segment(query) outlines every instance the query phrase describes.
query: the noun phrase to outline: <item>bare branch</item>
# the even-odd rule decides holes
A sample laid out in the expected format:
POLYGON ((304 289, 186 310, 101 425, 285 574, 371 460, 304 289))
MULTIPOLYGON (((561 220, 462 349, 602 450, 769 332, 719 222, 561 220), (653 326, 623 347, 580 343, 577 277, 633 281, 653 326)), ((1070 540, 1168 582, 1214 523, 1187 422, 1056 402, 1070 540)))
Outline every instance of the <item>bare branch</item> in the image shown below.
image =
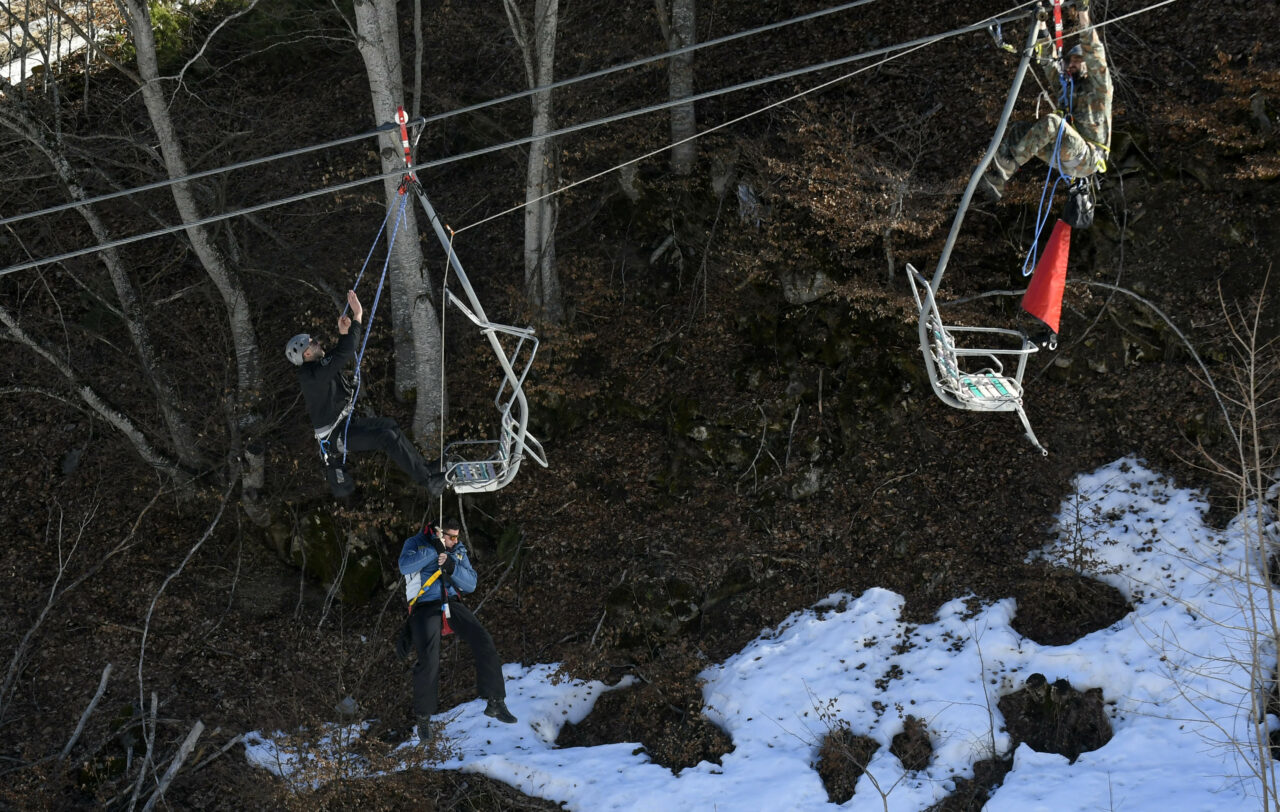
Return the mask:
POLYGON ((82 401, 96 414, 124 435, 136 451, 148 464, 177 481, 184 478, 183 473, 177 465, 152 446, 139 427, 128 417, 106 403, 93 387, 82 382, 68 364, 43 347, 22 329, 7 308, 0 307, 0 323, 8 329, 10 336, 43 358, 55 368, 79 395, 82 401))
POLYGON ((64 748, 60 756, 60 760, 66 759, 82 732, 89 718, 101 699, 105 692, 112 669, 112 664, 108 663, 103 670, 98 687, 91 701, 82 714, 74 731, 64 748))
POLYGON ((204 726, 201 721, 197 721, 183 742, 178 751, 155 790, 143 808, 143 812, 150 812, 161 798, 186 759, 190 754, 203 730, 204 726))
MULTIPOLYGON (((69 26, 75 34, 85 40, 89 49, 97 56, 101 58, 119 71, 131 81, 139 86, 143 83, 142 78, 123 63, 117 60, 107 51, 99 46, 93 37, 81 27, 79 23, 63 8, 61 3, 55 2, 49 5, 69 26)), ((124 12, 123 6, 120 12, 124 12)))

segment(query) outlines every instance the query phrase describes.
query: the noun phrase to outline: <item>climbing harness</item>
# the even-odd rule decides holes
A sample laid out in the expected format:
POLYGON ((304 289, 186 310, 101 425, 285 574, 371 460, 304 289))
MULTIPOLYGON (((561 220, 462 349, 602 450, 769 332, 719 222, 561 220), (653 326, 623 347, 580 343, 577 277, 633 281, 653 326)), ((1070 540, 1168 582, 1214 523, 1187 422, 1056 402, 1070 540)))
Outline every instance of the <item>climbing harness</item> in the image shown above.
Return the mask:
POLYGON ((443 574, 443 570, 439 569, 430 576, 422 584, 417 594, 408 604, 410 611, 411 611, 416 602, 435 581, 441 578, 443 574))
POLYGON ((448 595, 449 583, 447 577, 443 575, 443 570, 441 569, 433 573, 422 585, 417 594, 408 604, 407 610, 410 615, 417 601, 436 580, 442 580, 441 588, 442 598, 441 610, 442 614, 442 620, 441 637, 454 633, 449 624, 450 613, 448 605, 448 595))

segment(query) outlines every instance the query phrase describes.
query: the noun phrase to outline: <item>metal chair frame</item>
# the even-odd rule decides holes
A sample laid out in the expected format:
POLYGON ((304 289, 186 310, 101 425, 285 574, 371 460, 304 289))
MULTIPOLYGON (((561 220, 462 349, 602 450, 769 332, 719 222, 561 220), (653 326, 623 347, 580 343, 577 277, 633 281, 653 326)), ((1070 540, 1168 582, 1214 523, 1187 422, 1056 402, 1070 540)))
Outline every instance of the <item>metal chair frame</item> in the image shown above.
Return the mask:
POLYGON ((1039 349, 1023 332, 1014 329, 944 325, 938 310, 934 292, 928 281, 909 263, 907 273, 919 314, 919 339, 928 377, 935 393, 945 404, 961 410, 984 412, 1016 412, 1031 443, 1047 457, 1048 452, 1039 441, 1031 427, 1023 406, 1023 380, 1028 357, 1039 349), (957 334, 978 339, 990 338, 1008 345, 1004 347, 961 347, 956 340, 957 334), (1016 359, 1016 370, 1009 375, 1001 358, 1016 359), (973 358, 984 359, 987 365, 975 370, 965 361, 973 358))
POLYGON ((526 457, 547 468, 546 456, 541 444, 528 430, 529 407, 523 386, 538 348, 538 341, 532 328, 520 328, 489 321, 445 230, 420 184, 414 183, 414 190, 447 256, 463 297, 446 288, 447 299, 478 327, 493 349, 503 374, 494 402, 499 414, 498 438, 490 440, 464 440, 448 443, 441 453, 448 484, 458 494, 497 491, 511 482, 526 457), (517 339, 514 349, 508 354, 499 337, 508 336, 517 339))

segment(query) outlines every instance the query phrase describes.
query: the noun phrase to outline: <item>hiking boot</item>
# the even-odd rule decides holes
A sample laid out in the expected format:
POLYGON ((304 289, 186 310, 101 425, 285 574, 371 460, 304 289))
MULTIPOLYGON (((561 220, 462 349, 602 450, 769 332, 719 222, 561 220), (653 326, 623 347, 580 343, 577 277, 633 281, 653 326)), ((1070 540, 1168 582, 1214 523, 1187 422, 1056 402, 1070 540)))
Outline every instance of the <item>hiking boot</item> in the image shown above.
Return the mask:
POLYGON ((1004 183, 1004 180, 990 170, 981 177, 979 184, 979 189, 991 203, 1001 201, 1004 183))
POLYGON ((509 710, 502 699, 489 699, 484 711, 484 715, 494 718, 503 723, 510 724, 517 722, 517 719, 509 710))
POLYGON ((414 736, 417 740, 419 746, 428 746, 432 740, 434 733, 428 718, 419 718, 414 729, 414 736))
POLYGON ((993 157, 988 169, 983 175, 980 181, 979 187, 989 200, 997 203, 1002 197, 1005 184, 1018 169, 1018 165, 1002 146, 993 157))
POLYGON ((988 172, 996 175, 1003 181, 1008 181, 1018 169, 1018 165, 1011 155, 1002 148, 999 148, 994 156, 990 166, 988 172))
POLYGON ((1039 349, 1053 351, 1057 349, 1058 343, 1058 336, 1050 327, 1046 326, 1041 329, 1034 332, 1028 335, 1028 340, 1035 344, 1039 349))

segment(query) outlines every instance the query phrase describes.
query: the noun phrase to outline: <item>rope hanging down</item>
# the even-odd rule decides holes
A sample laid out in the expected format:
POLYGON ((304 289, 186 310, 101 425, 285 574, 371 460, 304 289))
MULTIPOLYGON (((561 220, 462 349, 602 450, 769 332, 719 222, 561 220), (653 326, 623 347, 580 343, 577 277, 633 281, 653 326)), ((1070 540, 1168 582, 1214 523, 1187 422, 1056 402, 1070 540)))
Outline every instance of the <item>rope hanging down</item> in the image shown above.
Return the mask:
POLYGON ((1060 74, 1059 119, 1054 142, 1052 158, 1048 167, 1034 223, 1033 240, 1024 261, 1021 271, 1023 277, 1031 276, 1036 264, 1036 256, 1041 237, 1052 213, 1051 205, 1060 182, 1066 181, 1069 186, 1073 180, 1067 173, 1062 161, 1062 141, 1067 127, 1073 116, 1074 82, 1068 73, 1063 68, 1060 74))
MULTIPOLYGON (((362 386, 362 362, 386 280, 390 262, 399 230, 406 217, 409 185, 416 181, 411 173, 405 173, 398 190, 398 206, 394 209, 396 217, 387 245, 386 255, 358 352, 353 377, 354 387, 351 398, 344 410, 345 414, 341 446, 343 465, 346 463, 348 446, 347 439, 350 424, 362 386)), ((350 290, 357 290, 389 221, 394 208, 389 206, 385 216, 350 290)), ((411 164, 407 128, 407 117, 402 107, 398 111, 396 122, 400 129, 406 167, 411 164)), ((322 459, 328 460, 328 435, 320 441, 322 459)), ((388 124, 380 127, 375 131, 380 133, 393 129, 395 125, 388 124)), ((344 304, 341 315, 346 315, 349 304, 344 304)))
MULTIPOLYGON (((347 446, 347 433, 361 389, 362 377, 362 361, 384 287, 395 242, 399 229, 405 218, 406 206, 408 199, 403 187, 399 194, 399 201, 396 220, 387 247, 387 253, 385 258, 367 323, 356 358, 354 377, 354 391, 344 427, 342 448, 344 464, 346 460, 347 446)), ((364 272, 363 266, 356 281, 356 286, 364 272)), ((383 220, 383 230, 387 221, 383 220)))

